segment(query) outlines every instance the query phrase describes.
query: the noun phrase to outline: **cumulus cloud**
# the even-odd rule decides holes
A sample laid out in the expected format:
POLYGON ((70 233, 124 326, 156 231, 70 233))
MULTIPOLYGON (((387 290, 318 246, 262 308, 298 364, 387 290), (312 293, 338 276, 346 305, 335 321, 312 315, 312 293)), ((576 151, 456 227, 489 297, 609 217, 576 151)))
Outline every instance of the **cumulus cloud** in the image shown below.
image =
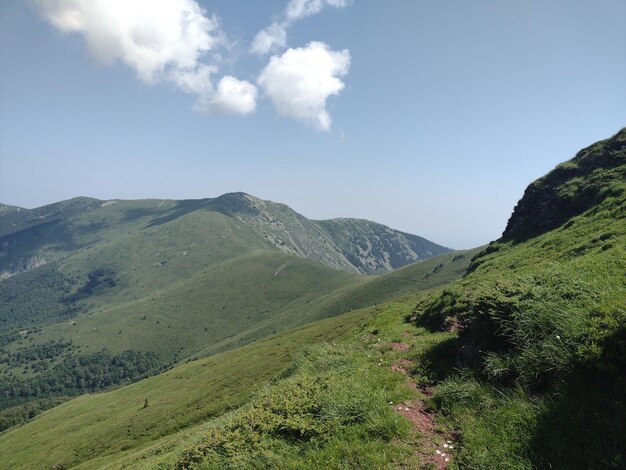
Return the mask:
POLYGON ((246 81, 239 80, 231 76, 223 76, 220 80, 215 94, 212 99, 211 108, 215 108, 227 112, 241 114, 248 114, 254 111, 256 106, 257 90, 254 85, 246 81))
POLYGON ((347 5, 350 0, 290 0, 282 14, 282 20, 273 23, 268 27, 260 31, 256 36, 251 46, 251 51, 260 55, 264 55, 282 48, 286 47, 286 41, 287 29, 294 23, 304 18, 317 14, 326 6, 331 6, 337 8, 341 8, 347 5))
POLYGON ((215 50, 226 41, 216 16, 208 16, 195 0, 32 0, 50 23, 62 32, 80 34, 84 39, 88 49, 96 58, 107 63, 122 62, 134 70, 140 80, 149 84, 164 82, 173 84, 182 91, 196 95, 195 109, 207 111, 213 106, 218 110, 246 114, 254 110, 254 103, 250 105, 250 98, 256 99, 256 91, 253 84, 224 76, 215 90, 211 77, 218 72, 215 50))
POLYGON ((300 48, 290 48, 281 55, 274 55, 261 73, 257 82, 265 94, 271 101, 279 114, 307 122, 322 130, 329 130, 331 123, 331 118, 326 109, 326 101, 329 96, 338 94, 345 86, 340 77, 347 75, 350 65, 350 55, 348 50, 336 51, 331 50, 324 42, 311 42, 304 47, 300 48))

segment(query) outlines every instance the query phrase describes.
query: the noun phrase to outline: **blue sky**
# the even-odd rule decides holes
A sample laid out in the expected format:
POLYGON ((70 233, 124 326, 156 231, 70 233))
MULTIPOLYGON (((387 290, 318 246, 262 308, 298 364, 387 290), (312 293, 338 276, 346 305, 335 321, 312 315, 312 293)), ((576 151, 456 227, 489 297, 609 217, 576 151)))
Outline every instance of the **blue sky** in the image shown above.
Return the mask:
MULTIPOLYGON (((252 1, 159 0, 193 8, 201 34, 184 40, 174 51, 157 51, 156 63, 138 59, 134 49, 121 50, 116 35, 120 22, 88 9, 81 0, 8 0, 0 3, 0 201, 29 208, 80 195, 102 198, 205 198, 236 190, 287 204, 309 218, 360 217, 380 222, 455 248, 469 248, 498 238, 525 186, 583 147, 611 135, 626 124, 626 4, 623 0, 511 1, 332 0, 252 1), (252 47, 258 33, 274 24, 271 47, 252 47), (294 2, 312 8, 306 13, 288 9, 294 2)), ((169 15, 151 21, 150 15, 140 15, 143 22, 132 32, 142 40, 157 43, 169 15)), ((147 1, 137 0, 136 15, 147 1)))

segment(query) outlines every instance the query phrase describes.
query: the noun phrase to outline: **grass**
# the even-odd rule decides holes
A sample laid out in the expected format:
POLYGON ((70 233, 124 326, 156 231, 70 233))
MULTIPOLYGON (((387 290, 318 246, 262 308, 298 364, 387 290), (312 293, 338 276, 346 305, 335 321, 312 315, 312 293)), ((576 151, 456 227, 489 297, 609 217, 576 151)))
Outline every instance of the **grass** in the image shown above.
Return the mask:
POLYGON ((364 310, 333 319, 326 320, 238 349, 181 365, 162 374, 110 392, 81 396, 40 415, 27 424, 0 435, 0 453, 7 456, 3 463, 9 468, 46 468, 56 465, 70 466, 100 456, 131 449, 198 423, 243 404, 288 365, 300 351, 309 344, 323 339, 341 338, 358 331, 369 313, 364 310), (141 409, 147 397, 150 404, 148 408, 141 409))
POLYGON ((391 468, 391 463, 402 455, 401 445, 397 450, 391 440, 408 434, 409 423, 389 406, 390 401, 399 402, 410 393, 402 385, 403 379, 387 369, 372 367, 365 348, 358 349, 350 345, 336 345, 322 344, 307 350, 290 369, 287 377, 261 393, 249 405, 207 432, 200 442, 180 455, 174 466, 179 469, 190 468, 250 468, 254 467, 295 468, 309 467, 316 468, 391 468))
MULTIPOLYGON (((409 422, 394 412, 391 403, 401 403, 418 393, 405 386, 405 377, 390 370, 391 364, 414 353, 429 348, 448 336, 444 334, 432 334, 405 322, 417 298, 414 294, 405 298, 359 311, 362 315, 349 334, 335 339, 321 336, 295 356, 295 360, 265 387, 257 389, 250 402, 238 409, 210 420, 203 424, 129 451, 85 462, 80 468, 175 468, 189 465, 193 468, 256 468, 260 467, 293 468, 396 468, 400 464, 416 469, 425 462, 414 452, 423 442, 423 438, 410 430, 409 422), (412 346, 410 351, 397 351, 385 345, 400 338, 412 346)), ((323 322, 332 322, 353 316, 355 312, 323 322)))
POLYGON ((162 374, 110 392, 82 396, 41 414, 30 422, 0 435, 0 453, 9 455, 5 462, 6 468, 48 468, 54 465, 84 468, 149 468, 174 466, 206 438, 207 433, 220 429, 215 439, 238 432, 234 423, 251 413, 268 418, 276 432, 259 431, 263 438, 267 434, 267 454, 258 455, 247 439, 241 442, 242 449, 248 449, 247 462, 273 462, 288 468, 304 467, 323 468, 336 462, 353 462, 345 465, 386 468, 399 461, 413 462, 415 440, 405 420, 391 410, 389 401, 400 402, 416 393, 404 386, 404 377, 388 369, 392 362, 406 354, 380 345, 400 339, 419 343, 411 351, 430 347, 447 335, 428 333, 405 322, 420 293, 402 299, 358 310, 336 317, 319 321, 237 349, 180 365, 162 374), (273 414, 288 406, 296 414, 288 419, 303 435, 280 434, 289 427, 273 414), (283 402, 292 393, 294 402, 311 399, 317 411, 300 416, 301 407, 283 402), (147 397, 150 406, 143 408, 147 397), (316 391, 309 397, 308 389, 316 391))
MULTIPOLYGON (((201 357, 239 347, 292 327, 332 316, 411 292, 443 284, 461 276, 468 265, 473 252, 455 252, 414 264, 382 276, 365 277, 334 270, 298 257, 268 251, 254 251, 205 269, 201 272, 183 278, 154 294, 110 307, 105 294, 100 306, 93 306, 86 315, 71 318, 35 331, 4 348, 9 356, 24 345, 37 346, 51 341, 70 339, 81 354, 90 354, 105 349, 112 354, 119 354, 129 350, 158 353, 163 363, 178 362, 190 357, 201 357)), ((14 369, 14 373, 21 376, 22 369, 14 369)))

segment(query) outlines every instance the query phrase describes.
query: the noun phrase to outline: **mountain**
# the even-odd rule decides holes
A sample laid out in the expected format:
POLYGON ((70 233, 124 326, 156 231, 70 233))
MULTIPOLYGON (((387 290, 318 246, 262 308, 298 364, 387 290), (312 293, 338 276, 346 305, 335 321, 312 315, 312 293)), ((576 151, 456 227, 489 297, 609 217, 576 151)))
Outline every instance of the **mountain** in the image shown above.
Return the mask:
MULTIPOLYGON (((384 272, 449 250, 418 237, 402 233, 371 222, 350 220, 316 222, 308 220, 285 205, 261 200, 243 193, 230 193, 214 199, 178 201, 153 200, 133 201, 103 201, 87 198, 78 198, 30 210, 8 207, 0 213, 0 292, 3 301, 0 307, 0 323, 4 334, 54 323, 65 324, 77 315, 88 316, 99 312, 109 326, 116 325, 116 311, 126 318, 130 312, 155 311, 149 304, 164 296, 176 305, 189 304, 178 296, 188 297, 190 291, 201 292, 204 300, 196 302, 186 313, 203 309, 203 316, 224 316, 231 308, 241 312, 240 302, 227 301, 235 297, 243 303, 246 295, 232 294, 235 279, 257 281, 259 277, 247 275, 263 264, 275 285, 315 276, 315 286, 327 286, 324 295, 346 284, 360 284, 366 279, 348 274, 384 272)), ((251 300, 259 297, 259 289, 248 288, 247 318, 253 323, 278 304, 284 306, 303 293, 294 287, 289 297, 275 296, 269 306, 251 300)), ((180 308, 170 308, 171 315, 176 315, 180 308)), ((298 283, 310 293, 316 290, 298 283)))
POLYGON ((383 225, 365 220, 344 218, 316 222, 331 238, 351 264, 361 273, 382 273, 450 251, 421 237, 397 231, 383 225))
POLYGON ((299 325, 340 314, 365 305, 378 296, 387 298, 405 291, 409 285, 429 285, 451 276, 461 276, 469 260, 446 257, 418 268, 430 271, 440 264, 446 267, 430 275, 413 279, 409 271, 392 279, 406 279, 399 282, 377 282, 378 277, 361 274, 389 269, 448 249, 368 221, 346 221, 337 240, 318 222, 308 220, 284 205, 263 201, 243 193, 231 193, 212 199, 188 201, 145 200, 141 201, 104 201, 88 198, 77 198, 34 209, 7 208, 0 213, 0 364, 0 408, 23 407, 42 396, 47 398, 98 390, 147 376, 192 356, 207 355, 232 349, 299 325), (344 239, 351 225, 359 226, 357 241, 376 248, 367 253, 367 264, 351 264, 348 254, 360 250, 344 239))
POLYGON ((372 222, 350 219, 315 222, 307 219, 285 205, 262 200, 244 193, 229 193, 213 199, 175 201, 165 200, 124 201, 120 200, 101 201, 89 198, 77 198, 33 209, 7 209, 0 212, 0 245, 3 255, 0 259, 0 271, 6 276, 23 271, 33 264, 55 261, 79 249, 89 249, 99 244, 142 233, 142 231, 162 227, 181 218, 188 220, 212 214, 211 221, 230 224, 229 235, 220 234, 225 244, 239 243, 239 248, 273 249, 322 263, 334 269, 367 274, 382 273, 450 250, 422 238, 400 232, 372 222))

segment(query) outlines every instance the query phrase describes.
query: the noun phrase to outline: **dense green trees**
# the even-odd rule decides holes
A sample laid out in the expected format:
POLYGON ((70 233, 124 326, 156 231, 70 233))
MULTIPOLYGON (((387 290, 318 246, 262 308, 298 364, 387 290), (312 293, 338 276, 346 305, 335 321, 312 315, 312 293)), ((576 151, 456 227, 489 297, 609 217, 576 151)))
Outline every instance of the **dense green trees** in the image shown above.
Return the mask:
POLYGON ((19 378, 14 375, 0 377, 0 408, 3 409, 21 404, 33 399, 47 398, 63 396, 73 396, 88 392, 97 391, 145 377, 158 371, 160 367, 160 362, 156 354, 133 351, 126 351, 119 355, 112 355, 104 350, 94 354, 83 356, 70 356, 52 368, 32 378, 19 378))

